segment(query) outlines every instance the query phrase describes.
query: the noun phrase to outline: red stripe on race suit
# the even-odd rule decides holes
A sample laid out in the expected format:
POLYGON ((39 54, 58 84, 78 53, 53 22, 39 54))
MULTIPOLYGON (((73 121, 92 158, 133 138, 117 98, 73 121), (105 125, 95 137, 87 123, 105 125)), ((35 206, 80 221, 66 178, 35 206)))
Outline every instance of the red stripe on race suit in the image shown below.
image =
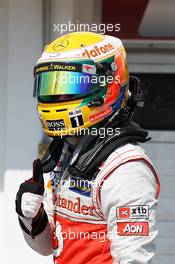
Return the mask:
MULTIPOLYGON (((72 264, 82 264, 87 263, 96 264, 100 263, 109 264, 113 263, 112 257, 110 253, 110 241, 107 236, 107 224, 95 224, 83 222, 79 222, 73 221, 57 215, 54 215, 55 226, 61 226, 61 231, 63 239, 63 249, 59 256, 55 256, 54 259, 55 264, 63 264, 67 263, 72 264)), ((53 240, 53 245, 59 247, 59 239, 56 240, 56 236, 57 231, 55 230, 53 237, 54 241, 53 240)), ((56 252, 56 247, 53 251, 56 252)))
MULTIPOLYGON (((82 217, 76 217, 71 215, 71 217, 70 214, 65 214, 67 213, 62 212, 57 209, 56 211, 58 214, 63 216, 64 218, 64 216, 69 218, 70 217, 74 219, 80 221, 82 221, 82 217)), ((103 219, 92 219, 93 222, 102 222, 103 220, 106 221, 103 219)), ((89 218, 84 218, 83 216, 83 220, 86 221, 86 220, 89 221, 89 218)), ((95 211, 100 217, 102 216, 98 214, 99 213, 95 211)), ((93 209, 94 211, 95 209, 95 205, 93 209)))

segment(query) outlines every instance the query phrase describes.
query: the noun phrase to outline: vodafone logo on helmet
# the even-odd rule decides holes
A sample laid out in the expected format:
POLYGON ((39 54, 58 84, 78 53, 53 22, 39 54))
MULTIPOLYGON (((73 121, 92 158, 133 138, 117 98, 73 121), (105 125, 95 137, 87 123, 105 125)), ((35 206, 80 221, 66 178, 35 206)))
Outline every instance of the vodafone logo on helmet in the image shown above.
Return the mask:
POLYGON ((111 36, 105 36, 103 40, 102 41, 87 47, 77 49, 73 49, 69 51, 63 52, 43 52, 42 56, 41 57, 38 61, 39 64, 39 62, 55 60, 59 59, 72 58, 82 58, 82 57, 90 59, 89 58, 95 59, 102 58, 104 58, 103 57, 111 54, 121 47, 122 47, 122 43, 121 40, 115 37, 111 36))
POLYGON ((84 52, 82 54, 83 57, 88 58, 94 58, 102 55, 106 55, 105 54, 115 50, 115 49, 112 43, 109 42, 109 43, 99 46, 95 45, 92 49, 84 49, 84 52))

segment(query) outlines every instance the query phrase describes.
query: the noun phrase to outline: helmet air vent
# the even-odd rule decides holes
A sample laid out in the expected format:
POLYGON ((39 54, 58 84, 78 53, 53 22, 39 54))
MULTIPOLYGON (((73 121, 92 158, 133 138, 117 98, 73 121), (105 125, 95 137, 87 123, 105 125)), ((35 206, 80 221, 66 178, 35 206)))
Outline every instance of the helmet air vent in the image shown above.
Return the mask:
POLYGON ((49 113, 51 111, 49 110, 42 110, 42 112, 49 113))
POLYGON ((68 111, 67 110, 67 109, 57 109, 56 112, 68 111))

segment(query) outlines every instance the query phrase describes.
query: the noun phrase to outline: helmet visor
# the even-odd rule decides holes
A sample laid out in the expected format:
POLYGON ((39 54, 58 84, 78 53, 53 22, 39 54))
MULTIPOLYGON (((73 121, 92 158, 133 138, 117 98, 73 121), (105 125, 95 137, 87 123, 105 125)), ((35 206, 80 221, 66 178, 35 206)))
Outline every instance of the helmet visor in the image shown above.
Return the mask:
POLYGON ((69 71, 50 71, 46 72, 42 72, 36 75, 35 74, 35 79, 34 96, 38 98, 39 101, 46 102, 59 102, 69 100, 79 99, 87 96, 93 94, 97 94, 101 85, 99 81, 98 75, 94 75, 86 73, 81 72, 69 71))

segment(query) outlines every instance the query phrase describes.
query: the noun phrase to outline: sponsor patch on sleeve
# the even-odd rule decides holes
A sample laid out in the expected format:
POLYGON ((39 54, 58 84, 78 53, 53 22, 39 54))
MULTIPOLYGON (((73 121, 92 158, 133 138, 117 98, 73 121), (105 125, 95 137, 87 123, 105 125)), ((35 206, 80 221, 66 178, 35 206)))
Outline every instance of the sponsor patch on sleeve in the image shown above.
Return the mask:
POLYGON ((121 222, 117 223, 117 232, 119 236, 148 236, 149 234, 149 223, 147 222, 121 222))
POLYGON ((119 220, 132 219, 149 219, 149 206, 147 205, 132 205, 134 206, 121 207, 117 207, 117 212, 116 212, 118 221, 119 220))

